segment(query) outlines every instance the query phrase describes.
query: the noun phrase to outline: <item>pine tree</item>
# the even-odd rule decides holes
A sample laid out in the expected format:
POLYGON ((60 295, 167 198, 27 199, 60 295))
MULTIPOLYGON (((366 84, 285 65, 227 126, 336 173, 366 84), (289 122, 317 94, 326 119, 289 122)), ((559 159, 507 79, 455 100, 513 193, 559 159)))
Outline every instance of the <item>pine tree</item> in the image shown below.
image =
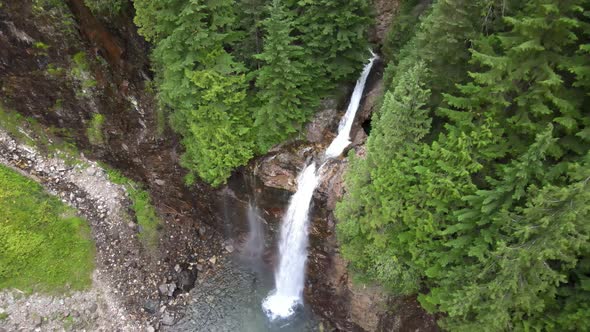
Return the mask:
POLYGON ((365 0, 311 0, 305 1, 285 0, 286 7, 294 11, 296 15, 294 25, 299 42, 304 48, 307 54, 306 59, 315 74, 317 85, 315 91, 330 91, 335 88, 336 83, 344 81, 353 81, 361 70, 363 65, 369 57, 369 47, 367 39, 367 28, 371 22, 369 1, 365 0))
POLYGON ((351 260, 355 269, 367 277, 377 279, 391 288, 404 293, 415 292, 418 288, 419 276, 411 262, 410 253, 398 251, 393 234, 404 227, 398 223, 397 218, 403 210, 396 190, 405 184, 414 180, 413 176, 404 176, 405 171, 410 171, 415 165, 414 161, 422 151, 420 140, 429 129, 430 119, 424 107, 428 100, 430 91, 424 88, 424 83, 428 77, 428 71, 423 63, 417 63, 415 67, 401 76, 400 83, 392 93, 388 93, 381 110, 382 115, 373 130, 367 144, 367 160, 353 159, 346 179, 348 191, 347 198, 337 206, 336 215, 341 222, 338 226, 339 237, 342 242, 342 253, 347 259, 351 260))
POLYGON ((173 128, 183 136, 182 141, 186 151, 182 158, 182 164, 190 171, 187 179, 189 183, 194 181, 196 175, 215 186, 224 182, 234 168, 247 162, 253 155, 253 140, 251 136, 252 118, 247 106, 247 84, 244 65, 236 61, 225 49, 234 43, 238 34, 231 28, 235 19, 234 8, 234 1, 226 0, 210 3, 203 1, 170 1, 165 2, 139 1, 134 2, 137 12, 136 23, 140 24, 140 32, 150 40, 157 43, 152 55, 158 74, 160 100, 174 111, 171 116, 173 128))
POLYGON ((318 95, 313 89, 314 73, 305 62, 305 53, 303 47, 295 44, 296 38, 292 36, 293 26, 293 14, 286 9, 279 0, 274 0, 270 12, 270 17, 263 23, 267 34, 265 40, 264 52, 256 57, 264 63, 257 75, 256 85, 260 91, 258 96, 263 105, 255 111, 255 125, 258 136, 258 146, 261 151, 266 151, 273 145, 287 138, 299 130, 302 124, 307 121, 318 103, 318 95))
POLYGON ((445 313, 440 325, 454 331, 545 330, 586 330, 590 311, 585 301, 590 297, 588 256, 590 247, 589 205, 590 151, 588 124, 590 117, 584 110, 589 104, 587 47, 589 20, 587 0, 536 0, 525 3, 507 1, 504 21, 489 23, 483 2, 449 1, 438 1, 394 67, 395 75, 368 141, 366 160, 353 159, 346 180, 348 192, 337 210, 342 251, 354 268, 366 278, 378 281, 399 293, 426 291, 418 296, 421 303, 428 311, 445 313), (404 109, 402 100, 413 100, 414 93, 423 94, 418 111, 407 117, 399 117, 395 110, 404 109), (428 69, 429 78, 420 85, 404 79, 420 62, 428 69), (415 125, 431 120, 434 130, 415 125), (433 37, 439 35, 441 43, 432 43, 433 37), (460 64, 471 56, 470 66, 460 64), (468 45, 473 45, 471 52, 464 53, 468 45), (481 24, 482 30, 471 30, 481 24))

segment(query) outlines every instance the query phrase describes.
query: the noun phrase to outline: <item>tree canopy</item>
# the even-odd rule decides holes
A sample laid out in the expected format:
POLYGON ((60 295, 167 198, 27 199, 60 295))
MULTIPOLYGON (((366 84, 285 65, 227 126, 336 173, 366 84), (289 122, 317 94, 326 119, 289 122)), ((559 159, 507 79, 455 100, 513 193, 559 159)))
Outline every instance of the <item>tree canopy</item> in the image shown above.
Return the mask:
MULTIPOLYGON (((590 243, 590 155, 588 74, 589 2, 584 0, 480 1, 439 0, 423 15, 411 38, 390 36, 401 49, 391 49, 388 88, 368 140, 366 159, 351 156, 351 166, 346 179, 348 193, 337 207, 338 231, 343 253, 361 279, 379 282, 396 294, 419 294, 419 301, 428 311, 443 313, 440 326, 452 331, 546 330, 575 331, 587 330, 590 319, 589 257, 590 243)), ((405 20, 413 9, 408 7, 405 20)))

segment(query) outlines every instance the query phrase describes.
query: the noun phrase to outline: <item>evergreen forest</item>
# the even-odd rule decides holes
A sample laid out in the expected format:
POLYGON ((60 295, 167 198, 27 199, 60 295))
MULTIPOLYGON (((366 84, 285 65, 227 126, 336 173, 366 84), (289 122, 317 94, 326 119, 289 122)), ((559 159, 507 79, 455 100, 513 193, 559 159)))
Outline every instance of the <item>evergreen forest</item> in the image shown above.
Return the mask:
MULTIPOLYGON (((349 155, 351 165, 346 176, 347 195, 337 206, 338 234, 343 253, 360 281, 380 284, 396 295, 418 294, 419 303, 428 311, 440 315, 440 327, 452 331, 533 331, 580 331, 589 329, 590 315, 590 8, 588 0, 442 0, 434 1, 404 0, 380 52, 386 63, 385 90, 378 113, 374 114, 365 158, 349 155)), ((183 166, 189 170, 188 183, 198 177, 214 185, 222 184, 234 169, 278 143, 297 135, 323 99, 335 94, 339 85, 353 81, 370 53, 366 30, 373 19, 368 0, 266 0, 231 1, 135 0, 136 22, 142 35, 154 45, 153 56, 161 106, 168 110, 173 127, 182 137, 184 147, 183 166)))
POLYGON ((348 194, 337 207, 338 233, 344 254, 360 280, 380 283, 395 294, 418 294, 419 303, 430 312, 440 314, 439 326, 450 331, 587 331, 590 327, 590 42, 590 2, 583 0, 439 0, 426 7, 422 1, 404 1, 384 47, 387 60, 386 80, 387 88, 378 114, 374 115, 365 159, 350 153, 351 165, 346 178, 348 194))

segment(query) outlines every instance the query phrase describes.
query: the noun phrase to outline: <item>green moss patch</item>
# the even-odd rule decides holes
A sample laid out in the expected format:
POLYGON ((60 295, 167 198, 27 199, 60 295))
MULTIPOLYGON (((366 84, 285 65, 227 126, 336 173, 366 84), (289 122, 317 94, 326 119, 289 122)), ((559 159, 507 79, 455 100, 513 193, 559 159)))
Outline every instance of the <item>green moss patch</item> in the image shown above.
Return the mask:
POLYGON ((75 216, 74 211, 56 198, 47 194, 40 185, 8 168, 0 164, 0 288, 15 288, 27 292, 36 291, 50 293, 57 293, 69 290, 81 290, 91 285, 91 275, 94 268, 94 245, 90 237, 90 230, 85 220, 75 216))
POLYGON ((158 244, 158 230, 160 226, 160 222, 155 209, 151 202, 149 193, 145 190, 137 183, 126 177, 116 170, 110 168, 103 164, 102 166, 107 172, 110 181, 117 184, 125 186, 133 203, 132 208, 135 214, 137 222, 140 227, 139 237, 148 248, 156 248, 158 244))

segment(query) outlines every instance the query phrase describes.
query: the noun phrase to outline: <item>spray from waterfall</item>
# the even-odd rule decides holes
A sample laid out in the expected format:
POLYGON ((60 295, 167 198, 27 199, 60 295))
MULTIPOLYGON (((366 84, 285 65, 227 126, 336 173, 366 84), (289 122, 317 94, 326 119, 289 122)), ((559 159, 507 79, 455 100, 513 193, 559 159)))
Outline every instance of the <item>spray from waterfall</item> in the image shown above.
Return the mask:
MULTIPOLYGON (((294 313, 298 305, 302 304, 303 293, 305 278, 305 267, 307 255, 309 212, 314 191, 319 184, 320 178, 314 161, 304 168, 298 178, 298 187, 296 192, 292 197, 286 214, 283 218, 281 229, 279 246, 280 260, 279 266, 275 276, 275 288, 263 302, 263 309, 271 319, 286 318, 294 313)), ((357 81, 347 110, 340 122, 338 134, 326 151, 325 157, 329 159, 339 156, 350 143, 350 133, 355 115, 359 107, 367 78, 377 57, 373 55, 369 62, 364 68, 360 77, 357 81)))
POLYGON ((256 205, 250 202, 248 206, 247 217, 248 221, 249 231, 241 252, 243 257, 249 259, 258 259, 261 257, 264 250, 264 233, 261 218, 256 205))

